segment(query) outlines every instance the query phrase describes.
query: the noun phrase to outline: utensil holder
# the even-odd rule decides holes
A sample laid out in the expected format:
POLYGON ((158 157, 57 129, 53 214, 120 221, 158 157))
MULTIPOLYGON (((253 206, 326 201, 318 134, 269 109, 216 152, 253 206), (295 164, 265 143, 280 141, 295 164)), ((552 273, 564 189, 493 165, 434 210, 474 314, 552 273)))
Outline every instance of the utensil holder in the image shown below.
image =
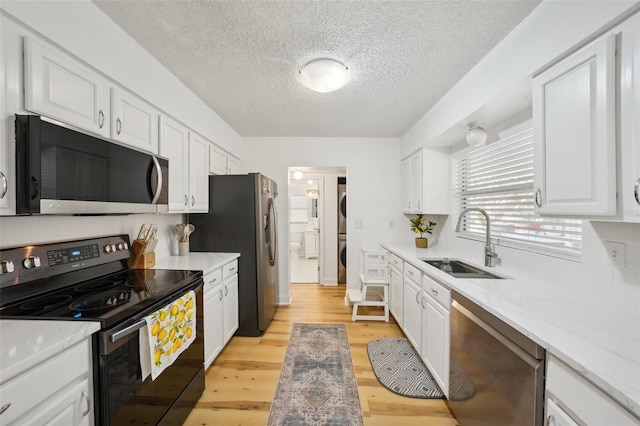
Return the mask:
POLYGON ((144 269, 149 268, 155 266, 155 252, 151 252, 145 253, 145 251, 148 247, 148 243, 137 239, 133 241, 131 246, 132 256, 129 260, 129 267, 135 269, 144 269))
POLYGON ((180 241, 182 242, 178 242, 178 255, 181 256, 185 256, 189 255, 189 241, 183 241, 185 242, 180 241))

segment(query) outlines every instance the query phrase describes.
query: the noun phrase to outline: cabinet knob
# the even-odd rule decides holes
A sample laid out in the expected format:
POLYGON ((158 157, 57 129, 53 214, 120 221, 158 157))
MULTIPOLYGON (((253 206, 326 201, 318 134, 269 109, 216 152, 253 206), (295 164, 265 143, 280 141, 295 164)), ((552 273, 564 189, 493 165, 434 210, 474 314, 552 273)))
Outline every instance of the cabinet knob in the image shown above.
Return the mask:
POLYGON ((104 125, 105 120, 105 116, 102 110, 99 110, 98 117, 98 124, 100 129, 102 129, 104 125))
MULTIPOLYGON (((3 172, 0 172, 0 181, 1 179, 0 188, 0 199, 4 198, 8 190, 8 186, 7 179, 3 172)), ((636 200, 637 198, 637 191, 636 193, 636 200)))
POLYGON ((539 209, 540 208, 542 207, 542 197, 541 190, 542 189, 538 188, 535 193, 535 203, 539 209))
MULTIPOLYGON (((634 186, 634 196, 636 203, 640 205, 640 177, 636 182, 634 186)), ((6 191, 6 178, 5 180, 5 193, 6 191)))
POLYGON ((119 136, 120 135, 122 128, 122 122, 119 117, 116 121, 116 132, 119 136))

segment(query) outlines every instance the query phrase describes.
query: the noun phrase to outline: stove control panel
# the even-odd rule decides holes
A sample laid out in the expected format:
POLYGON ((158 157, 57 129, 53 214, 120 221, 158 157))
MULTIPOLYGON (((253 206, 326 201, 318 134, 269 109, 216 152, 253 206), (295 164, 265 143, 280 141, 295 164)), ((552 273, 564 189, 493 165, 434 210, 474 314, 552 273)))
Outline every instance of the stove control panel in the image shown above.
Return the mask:
POLYGON ((124 261, 130 257, 128 234, 89 239, 19 247, 0 250, 0 287, 3 291, 2 296, 6 297, 5 290, 16 285, 74 271, 118 261, 124 261))

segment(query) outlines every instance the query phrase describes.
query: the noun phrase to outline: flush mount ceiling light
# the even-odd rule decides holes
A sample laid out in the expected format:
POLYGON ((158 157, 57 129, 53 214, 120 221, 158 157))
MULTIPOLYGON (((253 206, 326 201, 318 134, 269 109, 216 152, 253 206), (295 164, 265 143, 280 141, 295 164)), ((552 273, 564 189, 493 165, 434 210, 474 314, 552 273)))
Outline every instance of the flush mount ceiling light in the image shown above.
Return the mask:
POLYGON ((299 72, 300 78, 303 85, 319 93, 327 93, 335 91, 346 85, 350 81, 351 76, 347 66, 335 60, 326 58, 314 60, 306 64, 299 72))
POLYGON ((466 136, 466 140, 469 145, 475 147, 483 145, 487 139, 487 134, 485 130, 481 127, 479 123, 475 122, 468 123, 469 129, 466 136))
POLYGON ((296 170, 293 175, 296 180, 298 180, 302 179, 303 175, 301 171, 300 170, 296 170))

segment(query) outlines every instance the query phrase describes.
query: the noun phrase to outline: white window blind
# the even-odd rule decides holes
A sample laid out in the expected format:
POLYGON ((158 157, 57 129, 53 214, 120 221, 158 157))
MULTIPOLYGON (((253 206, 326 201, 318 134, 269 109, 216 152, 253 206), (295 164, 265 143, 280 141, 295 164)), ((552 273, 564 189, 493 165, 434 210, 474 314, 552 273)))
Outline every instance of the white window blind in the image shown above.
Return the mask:
MULTIPOLYGON (((460 211, 469 207, 478 207, 487 211, 491 220, 491 231, 493 243, 535 252, 570 258, 580 257, 582 249, 582 221, 573 219, 541 217, 534 216, 533 161, 533 145, 532 130, 530 129, 497 142, 469 152, 454 160, 454 177, 457 205, 456 221, 460 211)), ((476 212, 469 212, 464 216, 461 228, 461 236, 476 239, 484 239, 486 224, 483 216, 476 212)))

